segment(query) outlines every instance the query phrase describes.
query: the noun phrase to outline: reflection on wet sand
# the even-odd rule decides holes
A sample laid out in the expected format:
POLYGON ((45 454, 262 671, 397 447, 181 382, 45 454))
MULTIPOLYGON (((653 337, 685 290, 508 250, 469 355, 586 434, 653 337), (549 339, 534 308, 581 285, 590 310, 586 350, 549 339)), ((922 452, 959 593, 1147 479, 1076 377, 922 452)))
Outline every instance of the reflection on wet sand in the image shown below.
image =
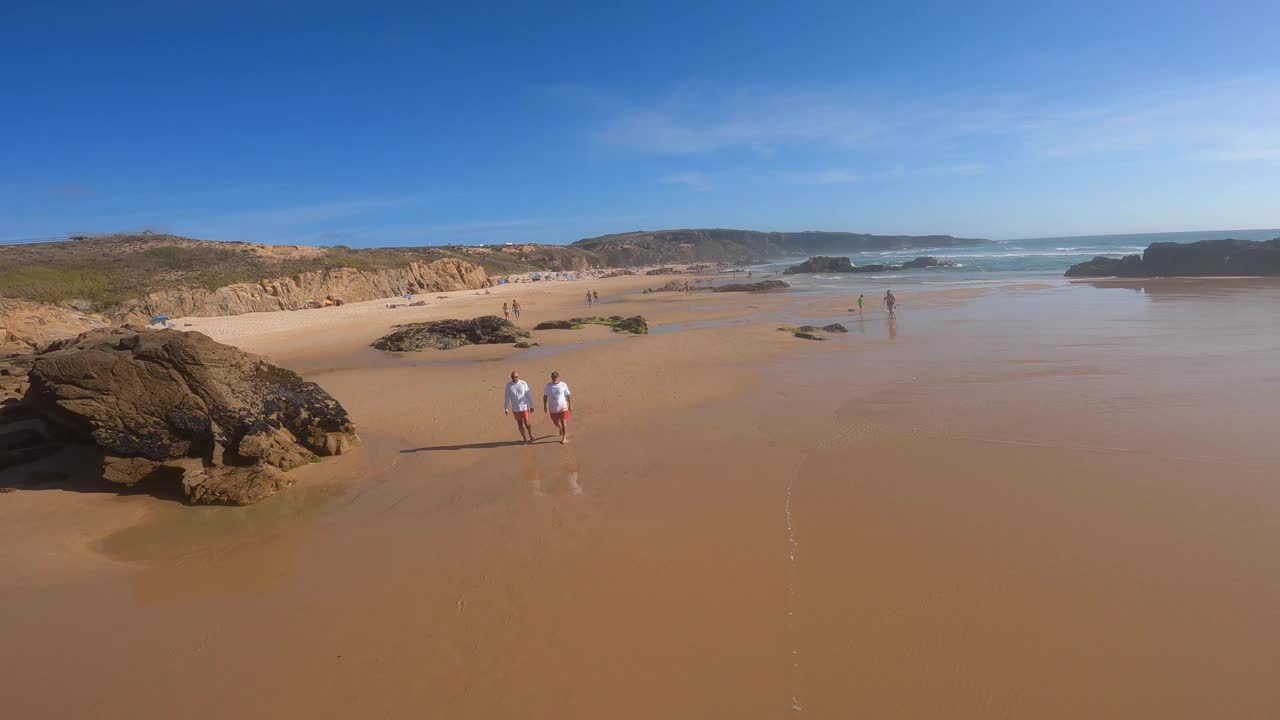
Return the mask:
POLYGON ((524 476, 532 494, 538 497, 561 494, 576 496, 583 495, 584 491, 580 479, 579 464, 569 446, 561 445, 559 451, 559 457, 556 471, 550 474, 553 479, 549 484, 544 482, 542 463, 547 461, 547 454, 533 446, 527 446, 522 460, 524 476))

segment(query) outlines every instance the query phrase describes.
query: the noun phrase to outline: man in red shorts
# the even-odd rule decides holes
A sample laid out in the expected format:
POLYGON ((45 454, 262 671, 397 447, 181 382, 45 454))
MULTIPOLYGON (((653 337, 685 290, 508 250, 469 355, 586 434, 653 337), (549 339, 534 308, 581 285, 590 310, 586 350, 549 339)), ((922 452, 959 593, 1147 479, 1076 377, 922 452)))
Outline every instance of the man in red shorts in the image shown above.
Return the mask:
POLYGON ((504 401, 504 414, 513 413, 523 440, 527 444, 531 443, 534 439, 529 416, 534 409, 529 386, 525 381, 520 380, 518 371, 511 371, 511 381, 506 385, 504 401))
POLYGON ((571 402, 570 391, 566 383, 562 382, 558 372, 551 372, 551 381, 545 386, 543 399, 544 411, 549 413, 554 424, 559 431, 561 439, 561 444, 567 444, 567 424, 571 409, 571 402))

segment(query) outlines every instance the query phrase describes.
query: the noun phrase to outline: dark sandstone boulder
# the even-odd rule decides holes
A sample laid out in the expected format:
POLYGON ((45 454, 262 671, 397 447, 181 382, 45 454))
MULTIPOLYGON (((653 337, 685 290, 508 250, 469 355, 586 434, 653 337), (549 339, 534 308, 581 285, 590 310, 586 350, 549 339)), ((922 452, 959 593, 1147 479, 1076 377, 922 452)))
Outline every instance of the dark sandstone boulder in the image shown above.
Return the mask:
POLYGON ((787 274, 816 273, 829 273, 856 272, 848 257, 814 256, 801 263, 787 268, 783 273, 787 274))
POLYGON ((1267 241, 1253 241, 1230 239, 1201 241, 1189 243, 1152 243, 1141 256, 1132 255, 1119 259, 1098 256, 1089 261, 1072 266, 1064 273, 1068 277, 1185 277, 1208 276, 1280 276, 1280 237, 1267 241))
POLYGON ((768 280, 752 283, 742 283, 728 284, 712 288, 714 292, 766 292, 785 289, 790 287, 789 283, 779 280, 768 280))
POLYGON ((393 332, 374 341, 370 346, 385 351, 406 352, 433 349, 445 350, 473 344, 511 344, 528 337, 530 333, 497 316, 483 316, 469 320, 452 319, 408 324, 396 325, 393 332))
POLYGON ((677 274, 677 269, 670 267, 660 267, 646 272, 645 275, 650 276, 674 274, 677 274))
POLYGON ((293 483, 285 471, 325 455, 341 455, 360 444, 346 410, 322 388, 283 368, 198 333, 173 330, 152 331, 128 327, 96 331, 57 344, 35 360, 26 405, 73 441, 94 443, 100 450, 103 479, 125 485, 154 480, 181 482, 189 502, 249 505, 293 483))
POLYGON ((811 332, 803 331, 794 332, 794 337, 802 339, 821 341, 826 339, 811 332))
POLYGON ((922 256, 901 264, 899 269, 922 269, 948 267, 955 267, 959 264, 948 261, 943 261, 931 256, 922 256))
POLYGON ((849 331, 844 326, 838 323, 833 323, 821 328, 824 332, 839 333, 846 333, 849 331))
POLYGON ((1065 272, 1065 277, 1137 277, 1143 274, 1142 257, 1138 255, 1130 255, 1121 259, 1102 256, 1095 256, 1092 260, 1074 265, 1065 272))
POLYGON ((587 325, 603 325, 611 328, 616 332, 628 332, 634 334, 647 334, 648 330, 647 322, 643 316, 638 315, 626 318, 620 316, 602 317, 580 317, 567 320, 545 321, 535 326, 534 330, 546 330, 579 329, 587 325))
POLYGON ((1280 238, 1267 241, 1252 241, 1229 239, 1204 241, 1189 243, 1153 243, 1144 252, 1142 260, 1142 270, 1145 275, 1156 277, 1181 276, 1280 276, 1280 238))

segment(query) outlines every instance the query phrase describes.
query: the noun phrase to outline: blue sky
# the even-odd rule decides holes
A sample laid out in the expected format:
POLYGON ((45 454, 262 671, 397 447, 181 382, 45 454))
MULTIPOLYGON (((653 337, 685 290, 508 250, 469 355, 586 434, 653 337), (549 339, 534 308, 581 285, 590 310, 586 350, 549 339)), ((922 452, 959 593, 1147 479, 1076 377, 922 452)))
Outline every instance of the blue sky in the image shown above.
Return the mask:
POLYGON ((697 227, 953 234, 994 238, 1280 226, 1280 55, 1269 32, 1280 25, 1280 3, 973 3, 599 3, 438 3, 185 0, 116 3, 0 0, 0 239, 146 228, 214 239, 361 245, 568 241, 624 230, 697 227))

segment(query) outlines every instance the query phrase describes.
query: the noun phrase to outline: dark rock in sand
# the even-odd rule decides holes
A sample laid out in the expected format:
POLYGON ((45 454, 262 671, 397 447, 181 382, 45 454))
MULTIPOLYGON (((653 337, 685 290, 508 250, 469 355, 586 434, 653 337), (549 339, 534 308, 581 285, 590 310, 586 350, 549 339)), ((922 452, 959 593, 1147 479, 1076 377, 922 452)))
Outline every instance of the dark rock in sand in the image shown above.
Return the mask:
POLYGON ((540 344, 535 342, 531 343, 526 341, 523 341, 515 343, 514 347, 520 349, 527 349, 533 347, 538 347, 540 344))
POLYGON ((253 503, 293 483, 284 471, 313 460, 316 455, 342 455, 360 443, 345 409, 317 384, 302 380, 297 374, 198 333, 173 330, 152 331, 127 327, 94 331, 62 343, 35 360, 27 405, 74 441, 92 443, 100 447, 103 479, 126 485, 152 479, 180 482, 190 503, 253 503))
POLYGON ((602 317, 580 317, 567 320, 547 321, 538 324, 533 330, 579 329, 587 325, 601 325, 610 327, 616 332, 627 332, 635 334, 647 334, 648 330, 647 322, 643 316, 638 315, 626 318, 620 316, 602 317))
POLYGON ((785 274, 816 273, 844 273, 856 271, 848 257, 814 256, 801 263, 787 268, 784 272, 785 274))
POLYGON ((1280 237, 1267 241, 1253 241, 1230 239, 1201 241, 1189 243, 1152 243, 1141 256, 1133 255, 1120 259, 1098 256, 1089 261, 1072 266, 1065 273, 1067 277, 1185 277, 1208 276, 1280 276, 1280 237))
POLYGON ((714 292, 766 292, 790 288, 789 284, 780 280, 767 280, 753 283, 740 283, 724 285, 712 288, 714 292))
POLYGON ((1074 265, 1065 272, 1065 277, 1135 277, 1143 275, 1143 266, 1142 257, 1138 255, 1130 255, 1121 259, 1111 258, 1103 256, 1095 256, 1092 260, 1074 265))
POLYGON ((1186 276, 1280 276, 1280 238, 1267 241, 1250 241, 1229 239, 1203 241, 1191 243, 1154 243, 1147 248, 1142 257, 1142 272, 1153 277, 1186 276))
POLYGON ((810 332, 803 331, 799 331, 794 333, 794 337, 809 340, 822 341, 826 339, 810 332))
POLYGON ((687 284, 685 281, 677 281, 679 280, 669 282, 662 286, 657 288, 650 288, 645 290, 644 293, 653 293, 664 292, 683 291, 687 284))
POLYGON ((848 332, 846 328, 842 325, 838 323, 834 323, 822 327, 821 329, 826 332, 839 333, 844 333, 848 332))
POLYGON ((899 269, 924 269, 946 267, 957 267, 958 263, 947 261, 943 261, 931 256, 922 256, 901 264, 899 269))
POLYGON ((485 316, 469 320, 452 319, 408 324, 396 325, 393 332, 374 341, 370 346, 385 351, 406 352, 433 349, 445 350, 473 344, 512 344, 530 336, 528 332, 497 316, 485 316))

